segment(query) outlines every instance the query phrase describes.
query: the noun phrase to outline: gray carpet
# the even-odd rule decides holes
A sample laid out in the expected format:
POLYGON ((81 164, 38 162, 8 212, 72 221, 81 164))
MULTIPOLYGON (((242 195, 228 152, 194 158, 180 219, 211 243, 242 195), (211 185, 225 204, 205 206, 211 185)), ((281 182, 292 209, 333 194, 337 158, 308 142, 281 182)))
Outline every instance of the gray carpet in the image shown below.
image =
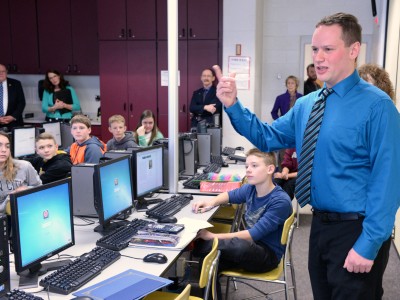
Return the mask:
MULTIPOLYGON (((307 266, 308 252, 308 242, 311 219, 311 215, 301 215, 301 222, 299 227, 294 230, 293 244, 292 247, 293 257, 297 287, 297 295, 298 300, 308 300, 313 299, 311 289, 307 266)), ((389 261, 384 277, 384 300, 395 300, 400 299, 400 286, 399 282, 400 264, 399 256, 393 244, 392 244, 389 261)), ((234 300, 239 300, 254 296, 261 295, 260 293, 241 283, 237 283, 238 290, 234 290, 233 285, 230 286, 229 295, 225 299, 234 300)), ((202 297, 202 293, 196 286, 198 279, 198 274, 196 269, 191 272, 192 295, 202 297)), ((264 291, 271 291, 278 287, 278 290, 282 285, 274 285, 251 281, 251 284, 264 291)), ((271 299, 278 300, 285 299, 284 292, 272 295, 265 299, 271 299)), ((223 295, 225 292, 226 280, 221 280, 223 295)), ((290 299, 293 299, 293 293, 290 291, 290 299)))

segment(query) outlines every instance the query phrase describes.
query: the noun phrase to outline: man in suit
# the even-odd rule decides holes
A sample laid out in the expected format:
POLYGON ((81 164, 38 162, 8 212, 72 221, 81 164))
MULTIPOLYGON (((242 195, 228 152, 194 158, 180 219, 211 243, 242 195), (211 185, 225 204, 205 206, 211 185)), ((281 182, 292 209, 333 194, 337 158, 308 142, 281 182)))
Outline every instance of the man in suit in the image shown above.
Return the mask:
POLYGON ((24 95, 21 83, 17 80, 9 78, 7 78, 7 69, 4 64, 0 64, 0 127, 7 127, 7 129, 12 129, 13 127, 22 126, 23 122, 22 114, 26 104, 24 95))
POLYGON ((203 87, 193 92, 190 106, 191 118, 191 126, 196 127, 198 122, 205 119, 207 124, 214 124, 213 115, 218 113, 221 119, 222 104, 216 96, 216 89, 214 85, 215 77, 214 70, 210 69, 204 69, 200 78, 203 84, 203 87))

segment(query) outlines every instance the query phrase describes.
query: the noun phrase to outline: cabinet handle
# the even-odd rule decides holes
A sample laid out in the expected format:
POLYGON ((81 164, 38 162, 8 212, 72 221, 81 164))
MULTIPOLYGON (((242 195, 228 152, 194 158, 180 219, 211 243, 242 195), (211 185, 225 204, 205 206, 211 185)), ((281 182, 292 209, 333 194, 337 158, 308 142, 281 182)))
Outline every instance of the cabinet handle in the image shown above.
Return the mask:
POLYGON ((130 28, 128 31, 128 37, 131 38, 135 38, 135 35, 132 34, 132 30, 130 28))
POLYGON ((10 64, 8 64, 7 67, 6 67, 8 71, 12 71, 12 65, 10 64))
POLYGON ((18 72, 18 68, 16 64, 14 64, 13 67, 13 72, 18 72))
POLYGON ((181 33, 183 34, 179 35, 179 38, 184 38, 186 33, 185 32, 185 28, 182 28, 181 33))
POLYGON ((68 64, 66 73, 70 73, 71 71, 71 65, 69 65, 68 64))
POLYGON ((186 105, 184 104, 182 108, 182 112, 186 113, 186 105))
POLYGON ((73 71, 76 73, 78 73, 78 68, 76 64, 75 64, 73 68, 73 71))
POLYGON ((197 37, 195 36, 197 35, 193 34, 192 28, 190 28, 189 31, 190 37, 197 37))
POLYGON ((131 102, 130 107, 130 112, 134 111, 133 110, 133 106, 131 102))
POLYGON ((125 38, 125 29, 121 29, 121 31, 119 37, 120 38, 125 38))
POLYGON ((126 103, 124 103, 123 106, 123 110, 126 111, 126 103))

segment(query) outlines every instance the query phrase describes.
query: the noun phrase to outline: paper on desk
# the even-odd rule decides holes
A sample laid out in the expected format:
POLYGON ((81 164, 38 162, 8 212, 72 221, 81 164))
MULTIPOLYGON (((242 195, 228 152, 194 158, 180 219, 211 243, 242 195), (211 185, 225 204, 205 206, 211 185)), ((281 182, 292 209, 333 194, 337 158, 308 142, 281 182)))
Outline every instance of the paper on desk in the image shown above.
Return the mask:
POLYGON ((206 221, 194 219, 193 218, 183 217, 185 218, 181 218, 178 220, 178 224, 183 224, 185 227, 184 231, 187 232, 196 233, 196 235, 198 231, 202 229, 213 227, 213 225, 206 221))

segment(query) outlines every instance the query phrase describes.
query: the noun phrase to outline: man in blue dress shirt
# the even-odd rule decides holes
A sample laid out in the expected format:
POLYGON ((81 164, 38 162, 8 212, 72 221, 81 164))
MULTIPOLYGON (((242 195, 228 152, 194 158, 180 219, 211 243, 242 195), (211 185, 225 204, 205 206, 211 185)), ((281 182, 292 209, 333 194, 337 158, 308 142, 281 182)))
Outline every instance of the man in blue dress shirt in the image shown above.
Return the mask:
MULTIPOLYGON (((361 40, 361 26, 353 15, 339 13, 323 18, 317 25, 312 38, 312 52, 318 79, 325 83, 323 87, 332 88, 333 92, 327 99, 322 123, 317 141, 312 167, 310 203, 314 211, 310 234, 309 253, 309 270, 314 299, 381 299, 383 294, 382 279, 389 255, 390 239, 396 212, 400 204, 400 191, 397 182, 400 177, 400 114, 387 94, 361 79, 355 69, 355 63, 360 50, 361 40)), ((312 108, 321 93, 320 89, 297 100, 294 107, 286 114, 270 125, 263 123, 252 113, 243 106, 236 97, 237 93, 234 75, 222 77, 220 68, 216 65, 218 84, 217 93, 236 131, 247 138, 262 151, 272 151, 284 148, 296 148, 301 157, 302 144, 306 125, 312 108)))

